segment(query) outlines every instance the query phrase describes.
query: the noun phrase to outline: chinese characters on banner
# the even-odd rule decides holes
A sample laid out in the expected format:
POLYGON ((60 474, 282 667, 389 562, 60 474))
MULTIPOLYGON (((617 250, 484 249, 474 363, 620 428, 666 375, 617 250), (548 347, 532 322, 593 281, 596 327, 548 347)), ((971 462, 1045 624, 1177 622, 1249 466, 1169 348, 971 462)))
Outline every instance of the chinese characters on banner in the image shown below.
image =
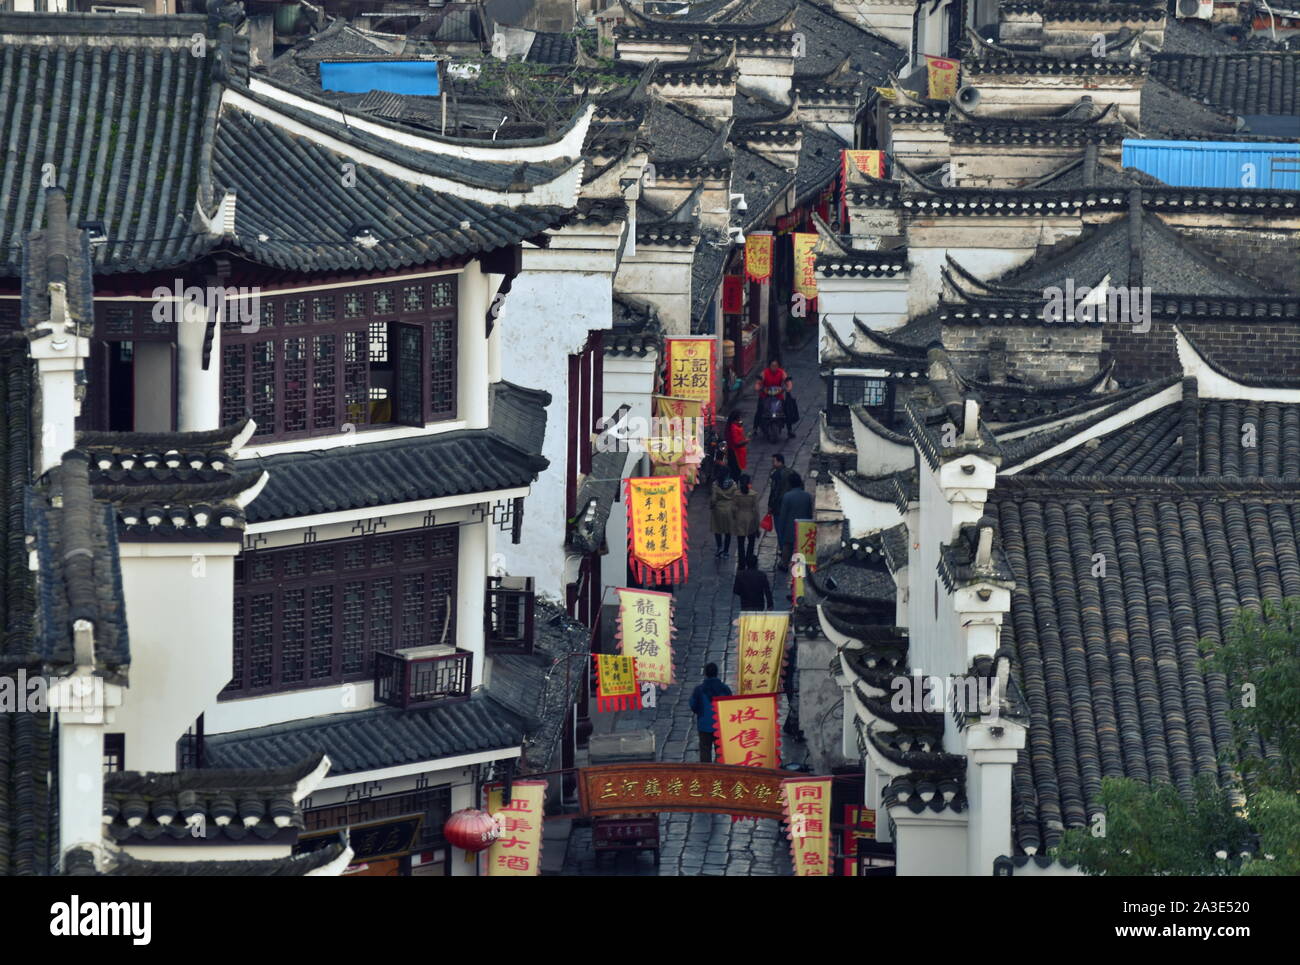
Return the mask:
POLYGON ((843 150, 843 168, 846 180, 850 162, 856 166, 859 171, 873 178, 880 179, 885 178, 884 165, 884 152, 879 150, 843 150))
POLYGON ((540 874, 540 857, 546 781, 514 781, 512 785, 511 804, 501 807, 502 789, 500 784, 486 786, 488 812, 498 824, 499 835, 487 851, 487 875, 492 876, 534 876, 540 874))
POLYGON ((637 678, 643 682, 652 682, 664 687, 674 683, 674 674, 672 645, 672 594, 660 592, 618 588, 619 610, 617 637, 622 655, 636 659, 637 678))
POLYGON ((703 415, 712 422, 715 385, 715 363, 716 341, 711 338, 685 338, 671 337, 666 339, 668 367, 668 394, 673 397, 701 401, 708 411, 703 415))
POLYGON ((795 520, 795 543, 794 554, 801 557, 801 561, 792 564, 790 569, 792 582, 792 600, 796 605, 806 592, 805 584, 806 572, 817 570, 817 532, 815 520, 795 520))
POLYGON ((858 841, 875 839, 876 811, 859 805, 845 805, 843 838, 844 876, 857 876, 858 841))
POLYGON ((959 64, 955 61, 926 54, 926 60, 930 99, 948 101, 954 96, 957 90, 958 82, 959 64))
POLYGON ((794 277, 796 290, 810 300, 817 298, 817 282, 814 250, 818 241, 818 235, 814 233, 793 233, 794 264, 795 268, 794 277))
POLYGON ((687 577, 685 494, 684 481, 679 477, 639 477, 627 479, 625 492, 628 509, 630 563, 639 583, 682 583, 687 577))
POLYGON ((770 232, 762 233, 755 232, 748 235, 745 242, 745 274, 751 282, 765 283, 769 281, 772 274, 774 238, 770 232))
POLYGON ((703 447, 700 439, 703 403, 699 400, 654 395, 653 399, 655 408, 655 435, 647 441, 654 476, 682 476, 688 486, 694 487, 699 464, 703 456, 703 447))
POLYGON ((740 695, 773 693, 780 691, 790 622, 790 613, 742 612, 738 617, 739 637, 739 661, 737 691, 740 695))
POLYGON ((784 820, 785 811, 781 785, 790 772, 752 767, 742 772, 728 765, 687 763, 629 763, 585 767, 578 771, 578 784, 581 812, 585 817, 656 811, 728 813, 735 817, 784 820))
POLYGON ((714 698, 715 728, 718 761, 723 764, 767 768, 779 768, 778 697, 775 693, 714 698))
POLYGON ((635 660, 631 656, 594 654, 597 670, 597 707, 600 712, 637 709, 640 703, 635 660))
POLYGON ((831 876, 830 850, 831 830, 831 777, 807 779, 789 779, 782 782, 787 812, 793 862, 796 876, 831 876))

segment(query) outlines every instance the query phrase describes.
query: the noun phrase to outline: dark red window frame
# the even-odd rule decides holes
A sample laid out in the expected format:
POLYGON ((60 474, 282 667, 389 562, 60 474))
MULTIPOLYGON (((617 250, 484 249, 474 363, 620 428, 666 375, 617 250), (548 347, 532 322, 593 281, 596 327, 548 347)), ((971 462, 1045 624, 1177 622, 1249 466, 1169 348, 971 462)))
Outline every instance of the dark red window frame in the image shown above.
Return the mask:
POLYGON ((412 425, 455 419, 458 413, 458 274, 326 289, 261 292, 258 299, 262 318, 258 332, 242 333, 237 317, 223 322, 221 361, 221 419, 224 425, 237 422, 250 412, 258 425, 255 440, 270 441, 336 434, 348 423, 360 431, 377 426, 412 425), (394 375, 388 420, 370 423, 371 363, 389 365, 394 375), (386 359, 372 358, 372 326, 385 326, 386 359), (408 390, 420 393, 416 406, 400 398, 399 367, 408 390), (418 358, 398 359, 399 344, 409 346, 418 358), (418 338, 399 339, 403 325, 419 332, 418 338))
POLYGON ((372 679, 374 653, 447 642, 454 646, 459 552, 459 526, 452 525, 270 549, 246 550, 236 559, 235 576, 232 677, 220 697, 224 699, 290 691, 372 679))

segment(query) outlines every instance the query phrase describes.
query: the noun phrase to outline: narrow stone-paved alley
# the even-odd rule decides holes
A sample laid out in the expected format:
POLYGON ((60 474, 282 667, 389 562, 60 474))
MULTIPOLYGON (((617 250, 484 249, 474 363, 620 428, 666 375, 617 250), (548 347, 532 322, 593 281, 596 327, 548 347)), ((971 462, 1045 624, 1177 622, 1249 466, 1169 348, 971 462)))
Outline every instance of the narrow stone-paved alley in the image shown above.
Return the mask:
MULTIPOLYGON (((734 660, 728 660, 735 634, 733 623, 740 608, 732 590, 738 556, 734 542, 729 560, 716 559, 709 524, 709 496, 703 487, 692 494, 689 507, 690 581, 676 589, 675 665, 678 683, 659 694, 655 709, 594 715, 596 733, 653 729, 661 761, 698 761, 698 732, 688 701, 708 662, 717 662, 724 682, 734 683, 734 660)), ((781 875, 791 873, 788 844, 775 820, 734 820, 727 814, 672 813, 660 815, 661 854, 657 869, 652 853, 622 853, 594 856, 591 828, 574 828, 569 836, 564 875, 781 875)), ((803 348, 786 351, 782 362, 793 379, 801 415, 794 437, 773 444, 757 437, 751 423, 756 400, 752 380, 736 402, 750 436, 748 469, 765 505, 772 453, 783 453, 788 464, 802 475, 811 492, 808 467, 825 390, 817 369, 816 339, 808 339, 803 348)), ((775 534, 763 533, 757 547, 760 564, 772 580, 776 609, 788 608, 788 577, 772 572, 777 552, 775 534)), ((807 756, 804 744, 782 735, 782 758, 786 763, 803 761, 807 756)))

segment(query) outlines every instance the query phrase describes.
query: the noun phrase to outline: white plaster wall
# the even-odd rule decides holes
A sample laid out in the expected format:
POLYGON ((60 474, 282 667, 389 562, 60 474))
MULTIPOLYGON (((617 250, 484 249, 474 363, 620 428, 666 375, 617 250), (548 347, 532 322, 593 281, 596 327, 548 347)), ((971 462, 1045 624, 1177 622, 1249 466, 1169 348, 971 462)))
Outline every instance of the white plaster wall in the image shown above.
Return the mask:
POLYGON ((566 485, 568 414, 568 356, 582 352, 590 331, 608 329, 612 323, 611 305, 612 291, 610 272, 529 270, 529 262, 536 249, 525 249, 523 272, 516 278, 501 315, 501 372, 505 380, 551 393, 542 453, 551 463, 537 478, 526 500, 520 544, 501 541, 497 547, 509 574, 534 577, 536 590, 562 600, 564 548, 566 526, 566 485))
POLYGON ((818 272, 818 307, 821 320, 828 322, 839 337, 847 344, 852 344, 855 328, 853 320, 856 316, 874 331, 888 332, 906 323, 909 309, 908 276, 904 274, 891 278, 828 277, 818 272))
POLYGON ((623 259, 616 273, 614 287, 618 292, 644 300, 655 307, 668 334, 689 334, 691 318, 691 271, 694 249, 688 246, 678 247, 639 245, 634 255, 623 259))
POLYGON ((133 858, 152 861, 181 861, 186 862, 263 860, 267 861, 290 857, 292 850, 292 844, 223 844, 199 846, 190 845, 129 843, 122 846, 122 850, 133 858))
POLYGON ((897 857, 896 876, 963 876, 967 874, 966 819, 947 810, 941 814, 923 812, 923 816, 913 815, 906 807, 896 806, 890 809, 890 816, 894 818, 897 830, 896 849, 897 857))
POLYGON ((125 735, 126 769, 168 771, 176 769, 176 744, 231 678, 233 611, 233 556, 238 544, 125 544, 121 547, 123 585, 133 654, 129 683, 115 726, 125 735), (138 555, 161 550, 179 555, 138 555))
POLYGON ((372 681, 361 681, 354 684, 342 684, 281 694, 210 703, 204 713, 205 733, 212 734, 231 732, 349 711, 370 709, 375 706, 372 681))

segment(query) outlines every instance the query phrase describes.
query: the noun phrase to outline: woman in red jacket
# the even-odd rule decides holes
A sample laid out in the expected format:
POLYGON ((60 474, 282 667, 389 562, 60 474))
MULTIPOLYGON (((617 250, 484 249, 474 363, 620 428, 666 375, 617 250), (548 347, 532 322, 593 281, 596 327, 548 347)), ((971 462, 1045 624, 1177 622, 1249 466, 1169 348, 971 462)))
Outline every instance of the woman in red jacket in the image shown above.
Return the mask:
POLYGON ((747 446, 749 440, 745 433, 742 420, 737 412, 732 412, 728 418, 726 438, 728 443, 728 460, 733 478, 738 478, 747 468, 747 446))

